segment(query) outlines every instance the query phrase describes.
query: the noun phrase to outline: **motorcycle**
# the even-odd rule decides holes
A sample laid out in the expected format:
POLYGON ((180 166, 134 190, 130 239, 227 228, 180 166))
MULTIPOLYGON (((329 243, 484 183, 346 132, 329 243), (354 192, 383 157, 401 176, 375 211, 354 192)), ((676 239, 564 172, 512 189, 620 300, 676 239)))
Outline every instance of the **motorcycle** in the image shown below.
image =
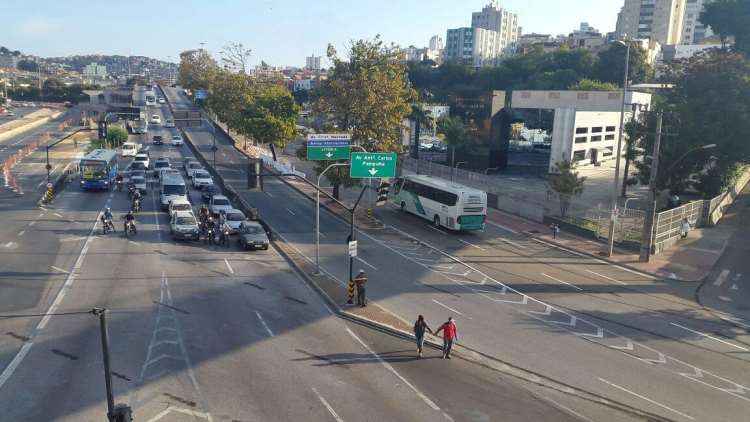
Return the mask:
POLYGON ((131 210, 135 213, 139 212, 141 209, 141 203, 139 199, 134 199, 132 203, 131 210))
POLYGON ((206 229, 206 236, 205 240, 208 245, 216 244, 215 243, 216 239, 215 238, 215 229, 212 227, 210 227, 206 229))
POLYGON ((107 218, 103 216, 101 218, 102 227, 102 231, 105 235, 109 232, 115 232, 115 228, 111 218, 107 218))
POLYGON ((131 200, 135 194, 135 189, 134 185, 130 185, 129 187, 128 185, 128 196, 131 200))
POLYGON ((122 192, 123 182, 122 180, 116 180, 116 188, 118 192, 122 192))
POLYGON ((229 227, 225 225, 222 229, 219 235, 219 245, 224 246, 228 247, 230 243, 229 241, 230 231, 229 227))
POLYGON ((137 234, 137 233, 134 221, 131 221, 125 220, 124 227, 124 232, 126 237, 137 234))

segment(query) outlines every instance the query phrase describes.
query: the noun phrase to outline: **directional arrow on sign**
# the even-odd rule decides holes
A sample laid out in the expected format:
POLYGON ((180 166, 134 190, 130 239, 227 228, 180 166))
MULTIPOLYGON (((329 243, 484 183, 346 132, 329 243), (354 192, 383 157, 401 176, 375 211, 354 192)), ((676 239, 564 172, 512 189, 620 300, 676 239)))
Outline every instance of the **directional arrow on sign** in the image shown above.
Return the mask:
POLYGON ((325 154, 327 158, 328 156, 329 160, 333 155, 331 152, 327 152, 329 153, 325 154))
POLYGON ((377 173, 378 170, 377 170, 373 168, 372 168, 367 171, 373 176, 377 173))

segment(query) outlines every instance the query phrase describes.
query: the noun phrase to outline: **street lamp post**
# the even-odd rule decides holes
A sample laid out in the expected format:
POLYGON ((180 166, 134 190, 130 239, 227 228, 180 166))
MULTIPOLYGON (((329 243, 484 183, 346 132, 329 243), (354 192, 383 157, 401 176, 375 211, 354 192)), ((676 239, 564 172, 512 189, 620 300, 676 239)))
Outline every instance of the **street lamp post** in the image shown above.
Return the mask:
POLYGON ((617 205, 619 186, 620 158, 624 128, 624 120, 626 100, 626 96, 628 89, 629 64, 630 48, 630 42, 617 41, 626 47, 626 53, 624 77, 620 116, 618 140, 615 155, 615 172, 611 197, 611 210, 610 223, 608 233, 608 245, 607 256, 612 256, 614 248, 614 238, 615 226, 617 215, 617 205))
POLYGON ((315 258, 316 268, 315 275, 320 275, 319 253, 320 249, 320 188, 321 180, 323 176, 326 172, 332 168, 337 167, 341 167, 350 165, 347 163, 333 163, 320 173, 317 180, 316 199, 316 212, 315 235, 316 240, 315 247, 315 258))

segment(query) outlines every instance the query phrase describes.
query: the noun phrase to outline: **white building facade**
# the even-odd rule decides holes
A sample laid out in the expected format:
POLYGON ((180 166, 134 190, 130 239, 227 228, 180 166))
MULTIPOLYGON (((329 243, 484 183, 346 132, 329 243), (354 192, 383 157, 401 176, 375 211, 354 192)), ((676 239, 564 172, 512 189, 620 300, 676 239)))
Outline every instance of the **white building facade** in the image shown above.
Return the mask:
POLYGON ((312 56, 306 57, 306 68, 314 71, 318 71, 321 70, 321 56, 317 56, 313 55, 312 56))
POLYGON ((500 40, 499 33, 481 28, 472 28, 467 27, 463 28, 448 29, 446 38, 445 57, 446 61, 454 61, 469 65, 476 67, 495 66, 500 56, 500 40))
POLYGON ((518 15, 500 7, 499 1, 493 0, 480 11, 472 13, 472 28, 480 28, 499 33, 497 41, 500 54, 509 54, 514 51, 520 32, 518 15))
POLYGON ((714 0, 687 0, 683 24, 682 44, 699 44, 706 38, 711 37, 713 33, 710 28, 700 22, 700 15, 703 10, 705 5, 712 2, 714 0))
POLYGON ((657 41, 662 45, 678 44, 682 41, 683 27, 683 21, 685 16, 686 2, 691 0, 625 0, 622 8, 618 15, 616 32, 617 38, 648 39, 657 41))
MULTIPOLYGON (((567 160, 579 165, 595 164, 614 158, 619 132, 620 110, 622 99, 622 91, 514 91, 512 95, 512 108, 517 109, 554 109, 554 117, 552 133, 549 172, 553 171, 557 162, 567 160)), ((627 92, 625 99, 627 104, 640 104, 644 107, 651 107, 651 94, 636 92, 627 92)), ((629 122, 633 117, 632 109, 626 108, 625 123, 629 122)))

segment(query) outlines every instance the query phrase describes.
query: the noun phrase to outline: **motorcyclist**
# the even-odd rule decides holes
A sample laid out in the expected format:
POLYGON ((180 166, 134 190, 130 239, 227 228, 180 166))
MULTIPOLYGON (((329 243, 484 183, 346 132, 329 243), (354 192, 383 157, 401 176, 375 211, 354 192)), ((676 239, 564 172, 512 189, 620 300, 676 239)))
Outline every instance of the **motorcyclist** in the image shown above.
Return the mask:
POLYGON ((115 178, 118 191, 120 191, 122 190, 123 178, 122 174, 118 173, 115 178))
POLYGON ((104 232, 105 233, 109 230, 114 231, 114 227, 112 221, 113 215, 112 217, 111 208, 107 207, 101 217, 101 220, 104 232))
POLYGON ((132 201, 132 209, 135 210, 139 210, 140 208, 141 195, 140 191, 137 189, 133 192, 132 201))
POLYGON ((201 206, 199 213, 199 219, 202 223, 206 223, 210 217, 210 213, 208 208, 205 204, 201 206))
POLYGON ((131 225, 134 234, 135 232, 136 234, 135 220, 135 216, 132 211, 128 211, 124 218, 125 222, 124 225, 125 231, 127 234, 128 226, 131 225))
POLYGON ((221 222, 219 226, 220 234, 219 232, 220 237, 219 241, 221 245, 225 245, 228 246, 229 242, 229 236, 231 232, 231 228, 225 220, 222 224, 221 222))
POLYGON ((216 226, 216 224, 213 218, 209 216, 205 222, 204 224, 206 237, 206 241, 210 243, 213 243, 215 234, 216 226))

